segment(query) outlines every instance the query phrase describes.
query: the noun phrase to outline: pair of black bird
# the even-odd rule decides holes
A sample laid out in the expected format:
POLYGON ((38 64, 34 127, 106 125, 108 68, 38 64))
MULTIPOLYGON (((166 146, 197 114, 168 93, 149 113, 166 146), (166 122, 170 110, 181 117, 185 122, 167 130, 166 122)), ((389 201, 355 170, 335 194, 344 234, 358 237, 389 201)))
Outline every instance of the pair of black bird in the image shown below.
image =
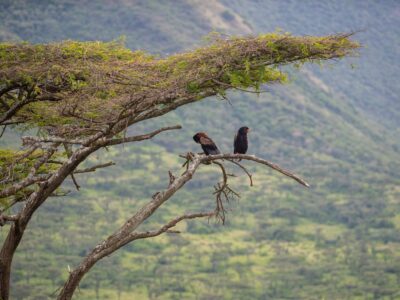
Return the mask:
MULTIPOLYGON (((199 132, 194 135, 193 138, 195 142, 200 144, 203 150, 206 155, 212 155, 221 154, 218 148, 211 138, 207 134, 203 132, 199 132)), ((235 136, 234 141, 234 154, 246 154, 248 147, 248 142, 247 135, 250 129, 247 127, 241 127, 235 136)))

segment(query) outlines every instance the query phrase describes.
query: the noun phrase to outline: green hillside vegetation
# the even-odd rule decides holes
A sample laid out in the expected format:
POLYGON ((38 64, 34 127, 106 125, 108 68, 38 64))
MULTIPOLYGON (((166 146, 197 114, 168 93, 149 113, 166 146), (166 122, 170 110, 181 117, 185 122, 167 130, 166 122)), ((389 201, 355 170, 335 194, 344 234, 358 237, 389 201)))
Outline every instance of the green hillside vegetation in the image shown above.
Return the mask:
POLYGON ((152 49, 153 53, 163 54, 173 52, 183 48, 192 47, 193 41, 211 31, 221 27, 229 28, 231 33, 249 33, 251 29, 240 17, 232 11, 225 9, 220 16, 219 11, 225 7, 217 3, 207 5, 207 12, 203 9, 200 1, 190 1, 180 0, 174 1, 174 6, 167 2, 139 0, 129 1, 124 0, 95 2, 86 0, 82 1, 79 6, 74 0, 60 1, 37 1, 33 3, 22 1, 3 0, 1 4, 0 16, 2 20, 0 24, 0 40, 27 40, 39 43, 65 40, 69 39, 80 40, 94 40, 109 41, 125 35, 128 47, 135 49, 152 49))
MULTIPOLYGON (((95 244, 117 228, 157 191, 168 184, 168 169, 178 174, 182 161, 177 154, 200 149, 192 141, 193 133, 200 130, 208 132, 223 152, 231 152, 234 132, 243 125, 250 127, 250 153, 273 161, 300 174, 312 184, 308 191, 269 170, 246 163, 254 175, 254 187, 249 187, 245 175, 233 179, 242 197, 231 204, 224 227, 213 219, 182 223, 177 228, 181 233, 135 242, 99 263, 82 283, 75 299, 400 299, 400 212, 398 114, 394 71, 398 71, 398 64, 390 46, 398 36, 397 22, 385 23, 382 16, 397 4, 390 1, 369 8, 357 1, 345 5, 340 1, 305 3, 283 7, 280 3, 269 1, 252 6, 240 1, 218 1, 225 8, 224 21, 243 18, 250 28, 265 32, 279 26, 297 33, 295 27, 307 34, 322 34, 313 24, 320 24, 324 33, 359 28, 349 20, 382 20, 373 31, 362 36, 367 48, 360 59, 373 61, 352 70, 346 62, 333 68, 313 69, 307 72, 290 70, 289 83, 283 86, 261 86, 269 92, 253 95, 231 92, 227 94, 229 101, 213 98, 189 105, 163 117, 156 123, 146 122, 129 129, 132 134, 147 132, 160 126, 181 123, 182 131, 157 136, 154 141, 114 148, 92 157, 88 163, 114 161, 117 165, 92 175, 77 175, 82 191, 48 201, 34 217, 14 260, 12 299, 53 299, 52 293, 62 285, 68 274, 68 268, 76 265, 95 244), (388 111, 383 120, 377 101, 388 111), (387 41, 382 48, 376 47, 377 41, 387 41), (371 86, 366 90, 362 87, 367 83, 371 86), (372 62, 380 59, 378 66, 372 62), (365 74, 375 74, 372 79, 365 74), (359 8, 360 14, 352 15, 359 8)), ((5 1, 0 4, 0 39, 17 39, 44 42, 67 39, 112 40, 125 33, 127 45, 133 49, 143 48, 155 53, 167 53, 194 46, 194 41, 212 29, 212 16, 200 15, 197 1, 179 1, 174 6, 161 1, 109 2, 84 2, 81 6, 72 1, 38 1, 34 5, 25 1, 5 1)), ((220 174, 207 167, 202 167, 191 182, 153 216, 145 228, 154 229, 180 213, 213 208, 212 186, 220 174)), ((1 146, 15 144, 15 132, 7 131, 1 146)), ((0 234, 1 240, 7 231, 2 228, 0 234)), ((74 190, 70 182, 64 189, 74 190)))

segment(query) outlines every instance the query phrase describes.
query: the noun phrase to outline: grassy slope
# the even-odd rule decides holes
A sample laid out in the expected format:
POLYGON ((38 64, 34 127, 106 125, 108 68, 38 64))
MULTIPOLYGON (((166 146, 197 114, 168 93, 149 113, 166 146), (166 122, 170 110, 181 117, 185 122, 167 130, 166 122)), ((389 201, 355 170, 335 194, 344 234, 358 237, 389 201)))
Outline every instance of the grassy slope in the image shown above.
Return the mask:
MULTIPOLYGON (((362 105, 335 92, 346 86, 347 74, 356 74, 357 70, 339 69, 345 80, 339 78, 335 70, 324 69, 325 85, 333 81, 328 90, 309 73, 294 72, 295 82, 286 87, 267 87, 270 93, 256 97, 234 93, 230 96, 232 105, 212 99, 191 105, 161 119, 157 124, 146 123, 131 129, 136 132, 148 131, 162 124, 180 123, 185 127, 181 132, 157 137, 154 142, 131 145, 100 155, 102 162, 112 158, 119 165, 81 180, 85 190, 68 198, 51 199, 36 216, 15 261, 14 286, 15 299, 40 299, 61 284, 67 273, 67 266, 76 264, 88 249, 118 226, 158 189, 166 185, 168 169, 179 172, 177 153, 198 150, 191 140, 192 133, 203 128, 215 138, 223 151, 229 151, 234 130, 245 123, 253 129, 251 136, 251 152, 279 163, 305 176, 312 184, 312 190, 306 190, 270 171, 249 165, 255 174, 255 187, 248 189, 244 175, 235 180, 242 193, 240 201, 232 204, 227 226, 205 221, 196 221, 178 226, 184 233, 178 236, 170 235, 133 244, 99 264, 82 284, 79 299, 94 299, 96 282, 100 283, 100 299, 116 299, 118 290, 122 290, 121 299, 146 299, 150 298, 169 299, 293 299, 332 299, 382 297, 386 294, 398 295, 400 241, 397 233, 400 228, 398 174, 398 151, 385 122, 378 123, 362 105)), ((102 4, 87 2, 84 9, 70 1, 48 4, 44 2, 33 7, 14 2, 11 16, 2 16, 0 32, 39 42, 69 38, 90 39, 111 39, 125 33, 129 46, 164 53, 191 46, 218 21, 205 22, 205 18, 220 18, 198 14, 199 2, 182 2, 176 5, 135 1, 135 7, 126 2, 102 4), (29 20, 16 18, 25 12, 31 10, 29 20)), ((187 187, 157 212, 147 227, 153 228, 181 212, 203 210, 212 207, 211 186, 219 175, 205 166, 187 187)), ((243 15, 254 28, 264 31, 263 9, 274 9, 274 19, 289 13, 278 5, 260 7, 252 12, 240 2, 231 2, 230 7, 243 15)), ((390 65, 389 59, 382 64, 390 65)))

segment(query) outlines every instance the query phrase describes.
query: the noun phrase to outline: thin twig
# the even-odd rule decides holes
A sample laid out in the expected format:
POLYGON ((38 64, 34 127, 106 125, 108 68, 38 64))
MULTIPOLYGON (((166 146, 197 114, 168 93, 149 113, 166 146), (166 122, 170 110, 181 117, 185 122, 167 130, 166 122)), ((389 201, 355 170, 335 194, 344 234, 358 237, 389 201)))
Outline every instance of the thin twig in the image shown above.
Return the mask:
POLYGON ((310 185, 303 179, 297 175, 283 168, 276 164, 252 155, 242 154, 219 154, 217 155, 205 156, 202 160, 202 162, 207 162, 216 160, 221 159, 240 159, 253 161, 267 166, 279 172, 284 175, 293 179, 302 185, 306 187, 310 187, 310 185))
MULTIPOLYGON (((70 158, 72 156, 72 152, 71 145, 67 143, 63 143, 64 148, 66 152, 68 158, 70 158)), ((74 185, 77 190, 78 192, 80 188, 80 186, 77 181, 74 175, 74 172, 71 172, 70 176, 74 185)))
POLYGON ((126 243, 128 243, 134 240, 140 239, 157 236, 161 234, 169 231, 169 229, 175 226, 180 222, 183 220, 199 218, 207 217, 211 217, 214 216, 215 212, 211 212, 207 212, 190 214, 186 214, 176 218, 172 220, 163 226, 159 229, 154 231, 138 232, 134 232, 130 234, 129 235, 126 239, 126 243))
POLYGON ((174 126, 164 127, 147 134, 122 138, 114 139, 110 139, 103 143, 101 143, 105 146, 108 146, 120 144, 124 143, 140 141, 150 139, 154 137, 156 135, 162 132, 170 130, 175 130, 180 129, 183 127, 180 125, 176 125, 174 126))
POLYGON ((114 162, 110 161, 110 162, 93 166, 88 168, 83 169, 79 169, 73 172, 75 174, 84 173, 93 172, 100 168, 103 168, 111 166, 116 164, 114 162))
POLYGON ((0 139, 2 137, 6 129, 7 125, 3 125, 0 135, 0 139))
POLYGON ((226 190, 228 183, 228 177, 225 168, 222 163, 213 160, 213 164, 215 164, 219 166, 221 170, 223 178, 223 179, 222 183, 218 183, 215 187, 214 185, 215 190, 213 194, 215 195, 216 199, 216 205, 215 214, 216 218, 220 219, 223 225, 224 223, 225 225, 225 213, 226 211, 223 204, 222 199, 222 195, 224 195, 227 202, 229 202, 229 198, 226 192, 226 190))
POLYGON ((245 92, 250 93, 260 94, 261 93, 265 93, 268 91, 254 91, 245 89, 238 87, 235 86, 227 83, 222 82, 216 79, 212 79, 212 81, 218 84, 223 85, 230 88, 245 92))
POLYGON ((56 137, 48 136, 50 137, 41 138, 30 136, 24 136, 23 138, 22 136, 23 145, 35 144, 40 143, 57 143, 70 144, 74 144, 81 145, 85 143, 86 142, 82 139, 71 139, 56 137))
POLYGON ((238 166, 246 173, 249 178, 250 182, 250 186, 253 186, 252 174, 242 165, 240 163, 230 159, 227 159, 227 161, 229 161, 234 164, 238 166))

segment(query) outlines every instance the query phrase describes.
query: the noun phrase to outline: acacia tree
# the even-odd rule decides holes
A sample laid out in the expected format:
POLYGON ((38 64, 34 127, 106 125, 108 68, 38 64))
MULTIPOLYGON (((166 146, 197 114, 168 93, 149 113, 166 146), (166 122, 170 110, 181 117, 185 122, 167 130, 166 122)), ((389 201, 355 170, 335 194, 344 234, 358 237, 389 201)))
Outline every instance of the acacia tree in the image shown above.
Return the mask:
MULTIPOLYGON (((147 140, 164 131, 180 129, 179 125, 162 128, 142 135, 126 136, 127 128, 142 121, 161 116, 181 106, 215 95, 225 97, 226 90, 233 89, 257 92, 263 83, 283 82, 286 77, 277 67, 291 63, 301 64, 339 58, 352 54, 360 45, 349 39, 350 34, 338 34, 321 37, 298 37, 273 33, 252 37, 216 39, 209 45, 192 51, 163 58, 157 58, 140 51, 131 51, 119 43, 85 42, 69 41, 44 45, 18 44, 0 44, 0 121, 2 136, 7 126, 38 130, 36 135, 22 137, 23 150, 17 151, 6 149, 0 149, 0 226, 8 226, 8 234, 3 243, 0 255, 0 298, 8 300, 12 259, 33 214, 50 197, 62 194, 61 185, 70 176, 78 190, 80 188, 74 174, 94 171, 99 168, 111 166, 112 162, 81 169, 77 168, 91 154, 103 148, 115 145, 147 140)), ((227 174, 221 160, 236 164, 248 175, 251 183, 251 174, 235 158, 252 161, 266 165, 286 175, 307 186, 304 180, 272 163, 250 155, 223 154, 210 156, 189 153, 184 155, 186 170, 181 176, 175 177, 171 172, 169 186, 156 194, 115 232, 96 246, 70 274, 59 295, 59 299, 70 299, 82 278, 96 262, 132 241, 156 236, 168 231, 182 220, 203 217, 217 216, 224 221, 223 200, 236 195, 235 191, 229 187, 227 174), (220 168, 223 180, 215 186, 216 211, 189 214, 177 217, 157 230, 138 233, 137 228, 192 177, 201 164, 214 164, 220 168)))

